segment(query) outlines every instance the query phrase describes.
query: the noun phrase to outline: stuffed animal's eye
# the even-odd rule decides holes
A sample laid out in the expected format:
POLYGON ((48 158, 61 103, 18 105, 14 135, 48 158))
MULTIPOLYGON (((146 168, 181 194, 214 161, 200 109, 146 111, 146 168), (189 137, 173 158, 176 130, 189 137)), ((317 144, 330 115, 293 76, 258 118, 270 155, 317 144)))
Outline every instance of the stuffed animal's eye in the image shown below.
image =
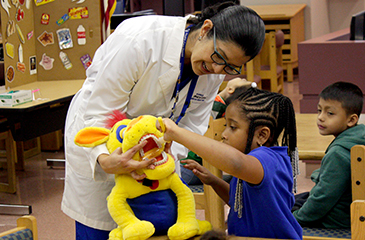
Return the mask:
POLYGON ((120 125, 116 130, 116 136, 117 140, 121 143, 123 142, 124 134, 125 131, 123 130, 128 126, 124 125, 120 125))

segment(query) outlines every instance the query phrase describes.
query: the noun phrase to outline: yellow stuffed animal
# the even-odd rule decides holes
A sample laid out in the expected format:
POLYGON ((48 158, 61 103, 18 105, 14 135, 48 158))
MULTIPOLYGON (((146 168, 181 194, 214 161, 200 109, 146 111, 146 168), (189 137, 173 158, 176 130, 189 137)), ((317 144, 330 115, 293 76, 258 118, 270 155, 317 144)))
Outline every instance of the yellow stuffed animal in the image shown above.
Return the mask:
POLYGON ((85 147, 92 147, 100 144, 105 143, 110 153, 119 147, 125 152, 132 147, 143 141, 147 141, 146 146, 134 155, 133 159, 140 162, 144 158, 156 158, 155 169, 143 169, 138 172, 140 174, 145 173, 148 179, 152 182, 151 186, 146 186, 132 178, 129 174, 115 175, 115 185, 108 197, 108 210, 114 220, 118 225, 117 229, 112 230, 109 236, 110 240, 118 239, 131 240, 139 240, 146 239, 153 235, 155 231, 155 227, 151 222, 138 219, 129 205, 126 199, 132 199, 151 192, 170 189, 175 193, 178 202, 177 217, 176 223, 169 227, 167 234, 170 239, 187 239, 205 232, 211 229, 211 225, 209 222, 196 219, 195 204, 193 195, 191 191, 181 180, 177 173, 175 173, 175 165, 173 157, 164 151, 165 144, 162 140, 164 134, 155 127, 158 120, 161 127, 164 128, 162 119, 148 115, 144 115, 132 120, 128 119, 121 120, 114 124, 111 130, 105 128, 93 127, 88 127, 79 131, 75 138, 75 143, 80 146, 85 147))

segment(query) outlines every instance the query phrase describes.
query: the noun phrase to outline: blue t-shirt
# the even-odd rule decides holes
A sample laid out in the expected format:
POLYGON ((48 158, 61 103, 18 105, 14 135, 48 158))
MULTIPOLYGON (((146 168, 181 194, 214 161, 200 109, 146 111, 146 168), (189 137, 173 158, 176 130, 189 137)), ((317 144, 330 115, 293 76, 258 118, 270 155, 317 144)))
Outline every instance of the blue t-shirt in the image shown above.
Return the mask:
POLYGON ((234 211, 234 207, 236 188, 238 179, 234 177, 230 183, 230 195, 229 204, 231 207, 228 217, 228 233, 231 235, 249 237, 274 238, 287 239, 302 239, 302 228, 291 213, 291 209, 294 204, 294 196, 292 192, 293 186, 293 180, 292 169, 290 159, 287 153, 287 147, 260 147, 250 152, 249 155, 256 157, 262 164, 264 171, 264 177, 262 181, 259 185, 253 185, 243 181, 242 198, 242 217, 238 219, 238 214, 234 211))

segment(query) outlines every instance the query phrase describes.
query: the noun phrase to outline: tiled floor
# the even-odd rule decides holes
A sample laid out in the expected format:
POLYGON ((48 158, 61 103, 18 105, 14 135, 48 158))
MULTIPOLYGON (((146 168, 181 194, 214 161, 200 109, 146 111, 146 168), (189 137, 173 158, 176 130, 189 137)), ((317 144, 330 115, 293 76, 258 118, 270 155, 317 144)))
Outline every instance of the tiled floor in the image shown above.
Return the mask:
MULTIPOLYGON (((63 190, 64 172, 64 168, 49 168, 46 163, 46 159, 52 159, 63 158, 65 154, 62 151, 58 152, 44 152, 26 160, 25 171, 17 171, 18 186, 17 187, 18 191, 14 194, 0 193, 0 203, 13 204, 24 204, 32 206, 32 213, 37 219, 39 238, 41 240, 70 240, 74 239, 74 221, 62 213, 60 206, 63 190)), ((288 96, 292 99, 296 112, 299 112, 299 101, 300 97, 298 87, 298 80, 291 83, 285 83, 285 90, 284 94, 288 96)), ((7 230, 16 226, 16 219, 20 216, 4 215, 0 215, 0 232, 7 230)), ((304 172, 298 177, 298 191, 301 192, 310 190, 313 184, 310 180, 304 177, 304 172)), ((197 211, 197 218, 202 219, 204 215, 204 211, 197 211)), ((302 162, 300 168, 304 170, 302 162)))

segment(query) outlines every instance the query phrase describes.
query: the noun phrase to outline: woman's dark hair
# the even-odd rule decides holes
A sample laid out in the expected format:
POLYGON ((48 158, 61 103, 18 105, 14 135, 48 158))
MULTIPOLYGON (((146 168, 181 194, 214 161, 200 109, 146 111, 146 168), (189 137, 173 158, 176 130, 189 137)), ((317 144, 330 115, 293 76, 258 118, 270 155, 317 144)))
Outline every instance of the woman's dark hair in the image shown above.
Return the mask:
MULTIPOLYGON (((196 18, 189 18, 188 23, 196 24, 192 30, 200 28, 205 20, 209 19, 213 22, 217 39, 223 41, 232 41, 242 48, 246 56, 250 56, 252 60, 261 50, 265 37, 265 26, 263 21, 259 15, 253 10, 244 6, 235 4, 236 3, 230 1, 226 2, 218 3, 202 10, 201 14, 198 14, 196 18)), ((213 31, 209 31, 207 35, 210 39, 213 35, 213 31)))
POLYGON ((319 95, 319 97, 325 100, 334 100, 340 102, 345 111, 347 115, 356 114, 360 116, 363 106, 363 94, 361 90, 357 85, 347 82, 337 82, 328 86, 324 89, 322 91, 319 95))
POLYGON ((249 129, 246 149, 245 150, 245 154, 249 153, 251 148, 253 137, 256 127, 261 126, 268 126, 271 132, 271 138, 274 144, 276 144, 281 133, 284 131, 282 138, 282 146, 288 146, 290 155, 296 149, 297 145, 296 123, 295 118, 295 112, 291 100, 287 97, 281 94, 255 88, 249 88, 248 90, 240 95, 234 100, 230 98, 227 99, 227 104, 235 103, 239 106, 241 111, 250 124, 249 129))

